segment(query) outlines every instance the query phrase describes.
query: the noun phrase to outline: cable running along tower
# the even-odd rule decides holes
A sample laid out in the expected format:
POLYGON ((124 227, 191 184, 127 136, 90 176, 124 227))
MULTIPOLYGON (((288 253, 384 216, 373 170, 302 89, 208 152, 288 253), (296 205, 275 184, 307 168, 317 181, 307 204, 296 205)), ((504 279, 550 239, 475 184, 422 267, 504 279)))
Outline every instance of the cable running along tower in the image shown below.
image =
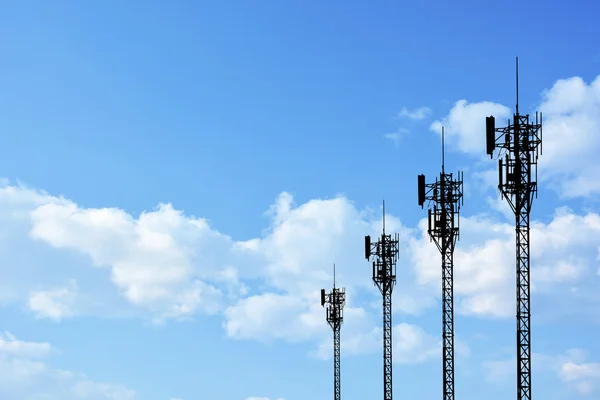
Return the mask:
POLYGON ((321 306, 327 305, 326 310, 326 319, 333 331, 334 363, 334 400, 341 400, 340 363, 340 336, 341 326, 343 322, 343 310, 345 303, 345 288, 336 288, 335 283, 335 263, 334 265, 334 277, 333 288, 329 293, 325 293, 325 289, 321 289, 321 306))
POLYGON ((498 186, 502 197, 506 198, 515 215, 516 223, 516 258, 517 358, 517 400, 531 400, 531 340, 530 319, 531 315, 530 306, 530 212, 534 196, 537 197, 537 163, 542 147, 542 114, 536 112, 535 123, 529 119, 529 115, 520 115, 518 105, 518 56, 516 62, 516 109, 513 115, 513 122, 508 121, 508 126, 501 128, 495 128, 495 120, 493 116, 486 117, 486 147, 487 153, 491 158, 495 149, 499 149, 499 181, 498 186))
POLYGON ((452 173, 445 173, 444 164, 444 131, 442 127, 442 166, 440 176, 432 184, 427 184, 423 174, 418 176, 418 204, 423 208, 425 201, 430 201, 428 208, 428 232, 430 239, 435 242, 442 256, 442 302, 443 372, 443 400, 454 400, 454 322, 453 279, 453 256, 456 243, 459 238, 459 213, 461 204, 463 200, 463 174, 458 172, 455 179, 452 173))
POLYGON ((374 283, 379 289, 383 298, 383 364, 384 400, 392 400, 392 293, 396 278, 396 264, 398 256, 399 246, 399 235, 396 233, 394 237, 385 233, 385 201, 383 204, 383 232, 378 241, 372 243, 370 236, 365 236, 365 256, 368 261, 373 255, 374 259, 372 265, 372 278, 374 283))

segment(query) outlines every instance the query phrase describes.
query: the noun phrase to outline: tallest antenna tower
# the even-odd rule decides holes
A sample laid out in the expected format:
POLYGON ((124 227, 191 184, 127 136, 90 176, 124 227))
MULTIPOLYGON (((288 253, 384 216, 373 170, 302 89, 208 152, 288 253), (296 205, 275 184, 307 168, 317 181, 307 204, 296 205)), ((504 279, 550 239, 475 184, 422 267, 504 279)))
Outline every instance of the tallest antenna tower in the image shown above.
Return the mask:
POLYGON ((373 270, 373 274, 372 278, 374 283, 379 289, 383 298, 383 353, 384 363, 383 368, 384 400, 392 400, 392 293, 396 278, 396 264, 398 256, 399 246, 399 236, 397 233, 394 237, 385 233, 385 201, 383 204, 383 233, 377 242, 372 243, 370 235, 365 237, 365 256, 368 261, 374 255, 374 260, 372 266, 373 270))
POLYGON ((515 215, 516 235, 516 279, 517 349, 517 400, 531 400, 531 339, 530 320, 531 316, 530 305, 530 214, 533 198, 537 196, 537 161, 542 148, 542 115, 536 112, 535 121, 531 121, 528 114, 524 116, 519 114, 518 103, 518 57, 516 63, 517 103, 512 123, 508 120, 508 126, 501 128, 495 128, 495 120, 493 116, 486 117, 486 141, 487 153, 491 158, 495 149, 499 149, 499 181, 498 186, 502 197, 506 198, 515 215))

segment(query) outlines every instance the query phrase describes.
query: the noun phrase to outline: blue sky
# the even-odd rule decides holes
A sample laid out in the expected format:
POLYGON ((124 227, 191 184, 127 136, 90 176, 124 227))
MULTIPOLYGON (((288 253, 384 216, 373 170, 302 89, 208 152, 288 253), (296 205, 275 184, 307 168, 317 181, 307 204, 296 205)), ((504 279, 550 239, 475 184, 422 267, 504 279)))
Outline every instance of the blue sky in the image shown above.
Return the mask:
POLYGON ((397 397, 441 397, 441 354, 440 255, 423 233, 425 212, 417 206, 416 175, 423 172, 431 180, 440 170, 440 125, 447 131, 447 169, 465 171, 465 200, 456 255, 456 396, 461 399, 515 397, 514 226, 495 190, 497 164, 484 156, 485 115, 508 119, 515 103, 514 56, 520 56, 520 110, 545 112, 544 154, 540 161, 540 194, 532 212, 534 396, 550 400, 592 398, 600 393, 600 348, 596 339, 599 325, 600 175, 600 53, 593 38, 600 36, 593 3, 576 1, 560 6, 537 1, 493 3, 424 1, 419 3, 348 1, 194 2, 2 2, 0 16, 0 175, 4 180, 0 189, 0 395, 3 399, 182 400, 209 398, 228 400, 330 398, 332 394, 331 334, 318 298, 319 288, 330 288, 333 262, 349 295, 342 335, 342 393, 349 400, 381 395, 380 294, 372 285, 369 265, 362 257, 362 236, 380 231, 380 202, 385 197, 390 228, 401 234, 399 277, 394 297, 395 353, 394 390, 397 397))

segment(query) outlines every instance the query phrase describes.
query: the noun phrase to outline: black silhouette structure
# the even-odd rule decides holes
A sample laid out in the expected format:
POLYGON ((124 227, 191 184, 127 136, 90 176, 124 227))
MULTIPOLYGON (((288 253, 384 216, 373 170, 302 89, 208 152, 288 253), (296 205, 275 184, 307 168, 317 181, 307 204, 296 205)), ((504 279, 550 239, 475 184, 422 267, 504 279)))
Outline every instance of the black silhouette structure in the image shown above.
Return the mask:
POLYGON ((383 232, 380 239, 372 244, 370 236, 365 236, 365 256, 368 261, 373 255, 374 259, 372 265, 372 278, 374 283, 379 289, 382 295, 383 299, 383 362, 384 400, 392 400, 392 293, 396 278, 396 265, 399 249, 399 235, 396 233, 394 237, 385 233, 385 201, 383 204, 383 232))
POLYGON ((343 322, 343 310, 345 303, 345 288, 336 288, 335 283, 335 263, 334 265, 334 281, 333 288, 329 293, 325 293, 325 289, 321 289, 321 306, 327 305, 326 310, 326 319, 333 331, 334 363, 334 400, 341 400, 340 357, 340 342, 341 326, 343 322))
POLYGON ((518 88, 518 56, 516 62, 516 107, 512 123, 509 119, 507 127, 495 128, 495 117, 486 117, 486 143, 487 153, 491 158, 495 149, 499 149, 499 181, 498 186, 502 197, 506 198, 515 215, 516 223, 516 246, 517 344, 517 400, 531 400, 531 335, 530 320, 531 316, 530 303, 530 213, 534 196, 537 197, 537 161, 542 148, 542 114, 536 112, 535 122, 531 121, 529 114, 523 116, 519 113, 518 88))
POLYGON ((446 173, 444 166, 444 131, 442 127, 442 164, 441 173, 434 183, 427 184, 423 174, 418 175, 418 204, 423 208, 425 202, 429 200, 428 213, 428 232, 430 239, 435 242, 442 256, 442 302, 443 372, 443 400, 453 400, 455 396, 454 373, 454 314, 453 283, 453 256, 456 243, 459 238, 459 217, 460 207, 463 200, 463 174, 459 171, 455 178, 452 173, 446 173))

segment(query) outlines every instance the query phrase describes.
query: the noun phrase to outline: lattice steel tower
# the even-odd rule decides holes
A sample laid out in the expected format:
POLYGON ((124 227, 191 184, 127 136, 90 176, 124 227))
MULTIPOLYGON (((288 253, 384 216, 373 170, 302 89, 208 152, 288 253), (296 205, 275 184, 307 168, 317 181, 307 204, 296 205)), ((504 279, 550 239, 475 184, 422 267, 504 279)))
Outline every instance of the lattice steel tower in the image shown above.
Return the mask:
POLYGON ((418 176, 418 203, 422 208, 426 200, 430 201, 428 209, 428 232, 430 239, 435 242, 441 254, 442 260, 442 308, 443 368, 443 400, 454 400, 455 393, 454 376, 454 317, 453 284, 453 256, 456 243, 459 238, 459 216, 460 208, 463 198, 463 174, 458 172, 455 179, 452 173, 445 173, 444 162, 444 131, 442 127, 442 167, 440 175, 433 184, 427 184, 423 174, 418 176))
POLYGON ((334 400, 341 400, 340 361, 340 350, 341 345, 340 340, 341 326, 343 322, 343 310, 345 303, 345 288, 336 288, 335 283, 335 263, 334 265, 334 281, 333 288, 329 293, 325 293, 325 289, 321 289, 321 305, 324 306, 327 304, 326 313, 326 319, 333 331, 334 363, 334 400))
POLYGON ((530 213, 534 195, 537 197, 537 166, 538 156, 541 152, 542 136, 542 115, 536 112, 535 123, 529 120, 529 115, 520 115, 518 105, 518 56, 516 62, 516 109, 513 115, 513 123, 508 122, 508 126, 503 128, 496 128, 494 116, 486 117, 486 134, 487 154, 493 157, 493 153, 496 148, 500 149, 499 162, 499 182, 498 186, 502 197, 506 198, 515 215, 516 223, 516 241, 517 353, 517 400, 531 400, 531 340, 530 319, 531 315, 530 306, 530 213))
POLYGON ((397 234, 393 237, 385 233, 385 201, 383 204, 383 232, 379 240, 372 244, 370 236, 365 236, 365 256, 368 261, 374 255, 373 268, 373 274, 372 278, 374 283, 379 289, 383 298, 383 356, 384 362, 383 366, 384 400, 392 400, 392 293, 396 278, 396 264, 398 256, 399 246, 399 235, 397 234))

